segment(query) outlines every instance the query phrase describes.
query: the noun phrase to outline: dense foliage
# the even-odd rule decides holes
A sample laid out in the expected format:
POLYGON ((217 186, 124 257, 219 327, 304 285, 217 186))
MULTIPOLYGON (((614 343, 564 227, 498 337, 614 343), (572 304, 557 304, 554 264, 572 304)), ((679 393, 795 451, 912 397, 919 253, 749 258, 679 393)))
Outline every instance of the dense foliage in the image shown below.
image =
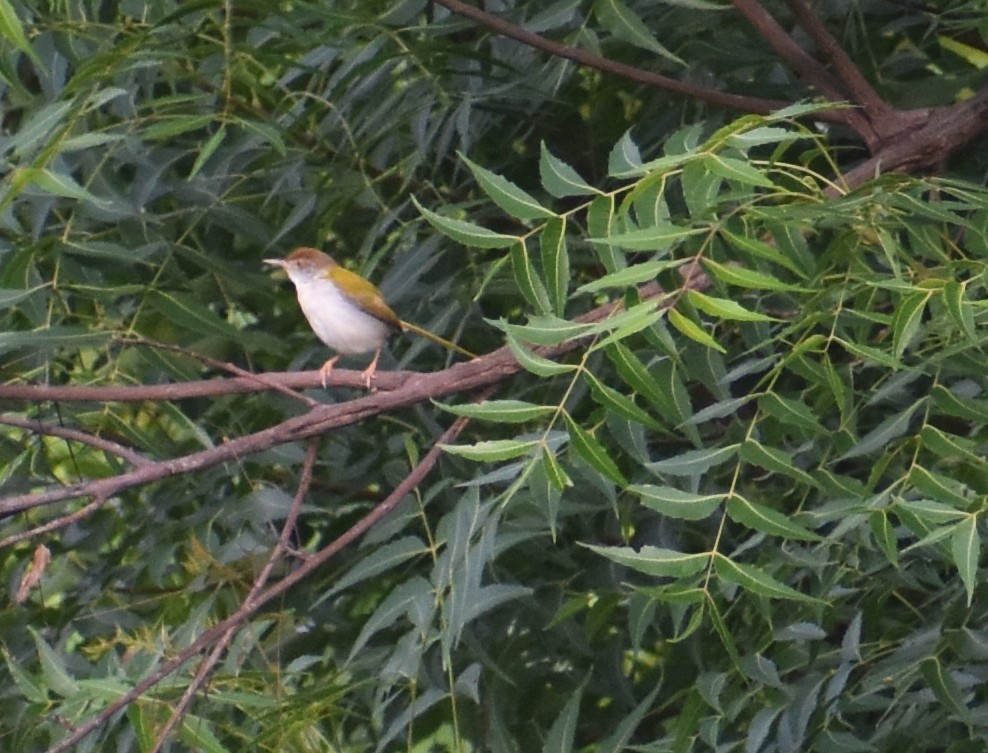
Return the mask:
MULTIPOLYGON (((217 360, 256 372, 316 368, 328 354, 301 320, 290 286, 260 264, 299 245, 319 245, 380 286, 399 315, 485 354, 507 345, 524 368, 482 403, 460 393, 324 433, 307 502, 275 580, 338 537, 401 482, 457 414, 472 420, 424 482, 368 534, 248 619, 165 746, 169 750, 766 751, 980 750, 988 738, 988 612, 979 544, 988 502, 988 294, 988 197, 984 141, 964 146, 938 176, 889 174, 849 189, 839 176, 866 152, 845 130, 816 122, 823 108, 736 12, 709 1, 503 3, 504 16, 532 31, 705 86, 793 103, 768 117, 730 113, 551 57, 424 2, 56 2, 0 0, 3 183, 0 187, 0 374, 4 384, 149 385, 222 376, 217 360), (624 305, 602 320, 580 318, 615 300, 624 305)), ((277 538, 299 482, 305 443, 273 443, 263 451, 111 495, 31 508, 3 519, 0 567, 12 599, 39 543, 51 550, 51 564, 27 600, 0 608, 4 672, 0 749, 46 751, 241 606, 277 538), (11 538, 76 511, 55 530, 11 538)), ((88 441, 32 431, 25 417, 129 447, 139 463, 184 457, 282 422, 306 408, 274 390, 177 401, 5 403, 0 425, 0 500, 125 473, 136 461, 88 441)), ((925 8, 860 0, 816 9, 883 96, 900 109, 952 103, 984 86, 985 6, 972 0, 925 8)), ((192 661, 79 743, 78 750, 149 750, 197 667, 192 661)), ((456 360, 422 339, 397 339, 381 367, 436 371, 456 360)), ((362 398, 360 391, 308 391, 322 402, 362 398)))

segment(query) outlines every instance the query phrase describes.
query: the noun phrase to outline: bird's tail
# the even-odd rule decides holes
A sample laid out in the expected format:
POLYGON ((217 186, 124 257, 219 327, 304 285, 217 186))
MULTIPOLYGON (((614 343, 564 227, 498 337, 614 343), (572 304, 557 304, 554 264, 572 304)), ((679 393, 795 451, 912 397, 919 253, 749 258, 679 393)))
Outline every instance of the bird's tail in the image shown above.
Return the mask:
POLYGON ((431 332, 408 322, 402 321, 401 324, 403 329, 430 340, 450 350, 472 359, 477 357, 476 355, 458 345, 431 332))

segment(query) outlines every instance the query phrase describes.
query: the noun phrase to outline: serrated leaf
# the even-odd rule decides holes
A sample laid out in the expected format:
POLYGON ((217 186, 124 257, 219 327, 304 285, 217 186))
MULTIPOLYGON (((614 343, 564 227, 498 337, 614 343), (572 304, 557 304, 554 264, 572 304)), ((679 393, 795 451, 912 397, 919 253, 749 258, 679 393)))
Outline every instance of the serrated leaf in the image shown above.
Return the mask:
POLYGON ((894 528, 885 509, 872 512, 869 516, 869 527, 876 542, 894 567, 898 567, 898 544, 894 528))
POLYGON ((643 49, 657 54, 684 66, 685 62, 661 44, 647 27, 639 16, 620 0, 598 0, 594 5, 595 14, 602 25, 616 37, 643 49))
POLYGON ((923 446, 943 459, 954 462, 965 460, 977 466, 981 465, 984 461, 984 456, 979 454, 977 442, 944 432, 934 426, 927 424, 921 429, 920 436, 923 446))
POLYGON ((901 357, 906 349, 914 338, 922 321, 922 316, 929 298, 929 294, 917 293, 905 297, 896 308, 892 320, 892 326, 894 351, 897 358, 901 357))
POLYGON ((519 400, 509 399, 502 400, 488 400, 477 403, 450 405, 439 403, 433 403, 442 409, 455 415, 499 423, 525 423, 554 413, 558 409, 553 406, 545 406, 519 400))
POLYGON ((722 493, 705 495, 692 493, 668 486, 645 485, 630 485, 627 490, 638 495, 643 505, 664 515, 678 519, 691 520, 699 520, 707 518, 722 502, 726 496, 722 493))
MULTIPOLYGON (((615 198, 611 195, 606 195, 593 198, 587 210, 587 229, 590 237, 606 237, 610 235, 614 227, 615 221, 615 198)), ((625 256, 619 251, 617 247, 606 243, 591 243, 605 269, 609 272, 615 272, 627 266, 625 256)))
POLYGON ((564 315, 570 281, 570 266, 565 234, 566 222, 564 218, 554 218, 547 221, 540 236, 540 248, 543 269, 546 277, 546 284, 553 311, 560 316, 564 315))
POLYGON ((668 269, 683 265, 683 260, 653 260, 629 266, 591 281, 577 288, 576 293, 595 293, 601 290, 617 288, 624 289, 655 280, 658 274, 668 269))
POLYGON ((542 443, 538 440, 504 439, 506 440, 487 440, 468 445, 440 445, 445 452, 472 460, 483 462, 494 462, 507 460, 529 454, 542 443))
POLYGON ((444 217, 424 208, 413 195, 412 200, 418 210, 430 224, 445 235, 467 246, 479 248, 504 248, 524 242, 520 237, 497 233, 481 226, 462 220, 444 217))
POLYGON ((29 169, 31 181, 40 188, 48 193, 57 196, 91 203, 103 207, 110 206, 110 202, 95 195, 79 184, 69 175, 55 172, 46 168, 29 169))
POLYGON ((609 345, 606 351, 609 360, 614 364, 625 383, 658 409, 660 415, 672 417, 677 414, 675 403, 668 395, 656 378, 640 359, 629 349, 621 343, 614 343, 609 345))
POLYGON ((824 434, 825 430, 809 407, 802 402, 773 393, 768 393, 759 397, 759 410, 775 418, 784 425, 792 425, 816 435, 824 434))
POLYGON ((739 451, 739 455, 744 461, 768 470, 788 476, 805 485, 817 488, 817 482, 806 472, 796 467, 790 454, 781 449, 764 445, 754 440, 749 439, 742 444, 739 451))
POLYGON ((594 331, 594 325, 587 323, 576 322, 549 315, 544 316, 531 316, 526 325, 505 324, 506 331, 523 341, 545 346, 557 345, 575 339, 586 336, 594 331))
POLYGON ((632 250, 657 252, 666 250, 682 239, 708 232, 703 228, 695 228, 685 227, 669 224, 662 224, 634 230, 603 237, 593 237, 589 239, 591 243, 597 243, 632 250))
POLYGON ((792 520, 791 516, 785 515, 765 506, 753 503, 736 494, 727 499, 727 514, 734 521, 751 529, 784 538, 808 541, 819 541, 823 539, 792 520))
POLYGON ((508 332, 506 337, 509 347, 518 363, 526 370, 538 376, 549 377, 560 374, 571 372, 577 369, 576 365, 558 363, 533 352, 523 345, 512 333, 508 332))
POLYGON ((563 469, 552 450, 547 447, 543 447, 542 458, 546 476, 555 488, 560 491, 573 486, 573 481, 563 469))
POLYGON ((570 446, 590 466, 621 487, 627 486, 627 482, 616 464, 606 451, 604 447, 595 437, 585 430, 574 420, 568 414, 564 414, 570 438, 570 446))
POLYGON ((741 132, 732 134, 726 139, 729 145, 741 149, 746 149, 755 146, 803 138, 808 138, 808 136, 783 127, 773 126, 760 126, 741 132))
POLYGON ((971 344, 977 343, 974 313, 974 307, 972 303, 965 300, 965 287, 956 281, 949 281, 944 286, 941 293, 948 312, 951 318, 971 344))
POLYGON ((741 160, 724 156, 719 154, 705 154, 701 159, 701 163, 709 172, 729 180, 740 182, 749 185, 768 188, 775 188, 775 183, 754 166, 741 160))
POLYGON ((193 178, 197 175, 208 160, 225 139, 227 131, 225 123, 208 139, 205 145, 201 148, 191 169, 189 175, 189 179, 193 178))
POLYGON ((731 245, 740 250, 747 252, 753 256, 779 265, 804 278, 808 277, 801 268, 776 247, 755 238, 730 232, 721 228, 720 233, 731 245))
POLYGON ((40 662, 42 676, 46 685, 51 691, 64 698, 72 698, 78 694, 78 685, 68 672, 62 657, 57 654, 48 644, 37 630, 32 627, 28 627, 35 644, 40 662))
POLYGON ((885 451, 892 441, 904 435, 908 430, 911 419, 916 410, 925 402, 925 398, 917 401, 899 413, 886 419, 854 444, 851 448, 841 455, 839 459, 847 459, 870 454, 880 450, 885 451))
POLYGON ((735 457, 739 444, 734 444, 725 447, 717 448, 706 448, 686 451, 670 458, 646 464, 647 468, 654 473, 678 476, 696 476, 704 473, 712 467, 723 463, 735 457))
POLYGON ((938 700, 952 713, 962 720, 967 722, 970 718, 970 712, 963 700, 963 696, 959 687, 947 668, 936 657, 930 656, 920 662, 920 671, 938 700))
POLYGON ((928 496, 952 506, 958 509, 965 510, 969 508, 971 503, 962 492, 960 483, 954 480, 933 472, 920 465, 914 465, 909 472, 909 480, 919 491, 928 496))
POLYGON ((149 141, 170 139, 182 134, 205 128, 212 124, 215 118, 214 114, 200 114, 198 115, 160 115, 156 117, 154 122, 142 131, 141 136, 149 141))
POLYGON ((545 287, 541 279, 537 275, 531 262, 526 244, 522 241, 512 245, 510 258, 515 281, 519 290, 531 306, 539 313, 548 313, 553 310, 545 287))
POLYGON ((601 406, 628 420, 656 430, 661 430, 662 426, 643 409, 636 404, 631 398, 604 384, 591 371, 584 371, 585 375, 589 382, 594 399, 601 406))
POLYGON ((783 584, 757 567, 736 562, 720 554, 716 554, 715 567, 718 576, 729 582, 735 583, 750 592, 771 598, 787 599, 815 603, 820 603, 817 599, 807 596, 783 584))
POLYGON ((642 161, 640 150, 631 137, 629 129, 622 136, 611 150, 608 160, 608 174, 613 177, 628 177, 638 175, 642 172, 642 161))
POLYGON ((706 313, 721 319, 741 321, 756 321, 760 322, 777 321, 775 318, 749 310, 732 300, 712 297, 695 290, 687 290, 687 300, 698 309, 706 313))
POLYGON ((942 385, 937 384, 931 392, 931 396, 937 409, 944 414, 971 421, 976 421, 982 423, 988 422, 988 401, 969 398, 955 393, 942 385))
POLYGON ((705 346, 726 354, 726 349, 722 346, 701 326, 682 314, 676 308, 670 308, 666 310, 669 323, 685 336, 705 346))
POLYGON ((734 265, 721 264, 705 257, 702 262, 706 270, 719 281, 726 284, 750 289, 780 291, 795 291, 806 292, 805 289, 785 283, 766 273, 734 265))
POLYGON ((977 516, 969 515, 955 526, 951 543, 952 556, 966 590, 968 608, 971 605, 977 580, 977 572, 980 555, 980 539, 977 528, 977 516))
POLYGON ((920 499, 918 500, 898 500, 894 509, 906 511, 929 524, 935 526, 953 522, 968 516, 968 514, 946 504, 930 499, 920 499))
POLYGON ((513 217, 520 220, 525 221, 555 217, 554 213, 539 204, 531 195, 505 178, 475 163, 459 152, 460 157, 470 170, 481 189, 503 210, 513 217))
POLYGON ((557 198, 592 195, 602 193, 589 184, 569 165, 552 155, 543 140, 541 144, 539 168, 542 185, 549 194, 557 198))
POLYGON ((581 545, 617 563, 648 575, 662 577, 687 577, 703 570, 708 565, 710 553, 687 553, 646 545, 636 550, 630 547, 609 547, 581 544, 581 545))

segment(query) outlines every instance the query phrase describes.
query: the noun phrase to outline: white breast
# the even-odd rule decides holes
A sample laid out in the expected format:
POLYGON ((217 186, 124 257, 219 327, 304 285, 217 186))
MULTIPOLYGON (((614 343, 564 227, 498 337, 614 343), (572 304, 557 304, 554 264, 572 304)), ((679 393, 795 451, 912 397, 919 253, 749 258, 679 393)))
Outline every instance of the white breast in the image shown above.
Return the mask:
POLYGON ((316 335, 331 348, 342 354, 355 354, 373 351, 383 346, 390 330, 387 324, 367 313, 344 297, 334 284, 322 280, 295 283, 300 306, 316 335))

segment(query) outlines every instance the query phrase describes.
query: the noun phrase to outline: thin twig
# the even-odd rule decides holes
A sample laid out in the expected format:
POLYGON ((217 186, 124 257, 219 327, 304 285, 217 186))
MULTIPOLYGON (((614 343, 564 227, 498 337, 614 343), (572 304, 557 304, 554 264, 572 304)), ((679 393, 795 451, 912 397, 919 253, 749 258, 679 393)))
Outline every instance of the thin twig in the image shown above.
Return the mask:
POLYGON ((39 434, 57 437, 85 444, 120 458, 137 467, 142 467, 154 462, 133 449, 88 433, 80 430, 65 427, 46 424, 41 421, 3 414, 0 414, 0 424, 18 427, 39 434))
POLYGON ((96 497, 90 502, 72 513, 58 517, 40 526, 0 539, 0 550, 15 544, 67 526, 84 518, 99 508, 105 503, 106 499, 102 497, 96 497))
MULTIPOLYGON (((320 567, 337 553, 368 531, 420 483, 435 465, 442 453, 441 445, 453 442, 469 421, 461 416, 448 428, 418 464, 390 495, 347 531, 324 548, 303 562, 300 567, 266 590, 244 600, 236 612, 202 634, 189 646, 127 692, 112 702, 90 721, 75 728, 69 736, 48 750, 47 753, 65 753, 122 709, 140 697, 143 693, 180 668, 193 657, 200 653, 231 629, 245 621, 265 604, 279 596, 320 567)), ((494 391, 492 386, 478 397, 482 399, 494 391)))
MULTIPOLYGON (((318 439, 314 438, 309 441, 302 473, 298 487, 278 540, 257 577, 245 601, 250 601, 262 591, 276 563, 289 548, 289 542, 295 530, 297 519, 302 507, 302 503, 311 485, 319 444, 318 439)), ((206 681, 240 628, 240 623, 229 626, 200 664, 194 677, 175 706, 169 718, 159 733, 149 753, 158 753, 167 740, 171 732, 185 715, 192 699, 206 681)))

